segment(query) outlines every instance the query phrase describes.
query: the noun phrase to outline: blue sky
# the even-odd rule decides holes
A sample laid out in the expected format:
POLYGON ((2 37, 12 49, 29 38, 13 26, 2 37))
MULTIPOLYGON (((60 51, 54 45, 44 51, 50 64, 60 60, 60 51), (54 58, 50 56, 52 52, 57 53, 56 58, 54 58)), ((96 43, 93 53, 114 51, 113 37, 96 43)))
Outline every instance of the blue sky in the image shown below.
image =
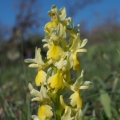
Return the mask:
MULTIPOLYGON (((81 23, 81 21, 85 20, 87 24, 87 28, 90 29, 91 29, 94 24, 98 24, 102 22, 104 22, 104 18, 107 18, 108 15, 111 16, 115 13, 112 11, 117 11, 119 16, 118 17, 118 21, 120 24, 120 0, 103 0, 99 2, 94 4, 88 5, 84 8, 81 10, 77 11, 76 15, 73 18, 74 23, 76 24, 81 23)), ((14 5, 15 0, 0 0, 0 24, 2 23, 3 25, 8 26, 13 26, 15 23, 15 16, 17 13, 15 8, 14 5)), ((64 0, 44 0, 40 3, 42 3, 41 16, 46 16, 48 21, 49 21, 49 16, 47 15, 47 11, 51 9, 50 8, 52 4, 56 4, 58 8, 65 7, 67 12, 67 4, 65 4, 64 0)), ((43 21, 43 27, 45 23, 43 21)), ((71 0, 72 1, 71 3, 75 2, 71 0)), ((41 7, 41 5, 39 2, 38 5, 40 4, 41 7)), ((67 17, 69 17, 68 15, 67 17)))

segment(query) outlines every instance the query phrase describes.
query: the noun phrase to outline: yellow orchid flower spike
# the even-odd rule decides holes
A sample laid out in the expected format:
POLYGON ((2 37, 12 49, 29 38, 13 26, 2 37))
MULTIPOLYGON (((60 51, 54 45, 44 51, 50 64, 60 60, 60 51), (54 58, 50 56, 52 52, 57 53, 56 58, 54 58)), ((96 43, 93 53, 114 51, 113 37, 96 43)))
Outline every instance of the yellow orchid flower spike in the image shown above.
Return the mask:
POLYGON ((65 17, 67 16, 65 7, 62 7, 59 11, 56 5, 52 5, 51 9, 47 12, 51 19, 44 27, 45 36, 42 42, 46 42, 43 46, 43 48, 47 47, 46 55, 44 61, 42 58, 41 52, 41 48, 35 48, 35 58, 33 59, 25 59, 25 63, 30 63, 28 67, 37 68, 38 70, 35 79, 35 84, 40 91, 35 89, 34 88, 29 82, 28 86, 30 91, 30 95, 35 96, 30 100, 34 101, 38 101, 39 103, 37 115, 32 115, 32 119, 35 120, 53 120, 51 119, 60 120, 82 120, 82 110, 81 112, 82 104, 82 100, 80 92, 81 89, 87 89, 91 83, 90 81, 83 81, 83 69, 80 75, 73 84, 72 80, 72 76, 71 73, 75 70, 81 71, 80 70, 80 63, 78 59, 78 53, 88 52, 87 51, 84 47, 87 43, 87 39, 81 40, 80 37, 79 30, 75 27, 73 22, 71 18, 69 17, 65 17), (67 106, 64 101, 62 96, 64 92, 66 89, 70 90, 74 93, 72 93, 69 98, 70 100, 68 104, 67 106), (70 37, 68 40, 68 36, 70 37))

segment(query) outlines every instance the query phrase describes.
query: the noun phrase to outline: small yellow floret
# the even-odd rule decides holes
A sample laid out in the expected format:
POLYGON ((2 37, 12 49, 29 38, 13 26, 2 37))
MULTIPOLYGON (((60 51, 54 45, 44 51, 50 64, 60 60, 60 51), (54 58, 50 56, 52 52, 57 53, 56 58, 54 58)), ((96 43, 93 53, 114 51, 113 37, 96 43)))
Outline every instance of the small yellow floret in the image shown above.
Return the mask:
POLYGON ((79 94, 79 92, 74 92, 70 97, 71 100, 70 103, 73 107, 77 105, 77 108, 82 108, 82 100, 79 94))
POLYGON ((57 72, 57 73, 48 79, 48 83, 50 83, 50 85, 52 88, 59 89, 63 87, 63 77, 62 72, 57 72))
POLYGON ((51 59, 55 60, 59 60, 61 57, 63 53, 63 52, 62 48, 58 45, 52 45, 48 51, 47 54, 47 59, 53 58, 51 59))
POLYGON ((76 70, 80 70, 80 64, 77 58, 77 57, 76 53, 74 56, 73 54, 73 69, 76 70))
POLYGON ((52 21, 48 22, 45 26, 44 29, 50 32, 52 28, 57 28, 57 21, 52 21))
POLYGON ((41 84, 41 83, 45 82, 47 74, 43 71, 42 70, 38 71, 38 72, 35 79, 36 86, 40 86, 41 84))
POLYGON ((47 105, 41 105, 40 107, 39 105, 38 112, 38 118, 41 120, 46 120, 46 118, 48 118, 52 117, 53 114, 51 110, 51 107, 47 105))

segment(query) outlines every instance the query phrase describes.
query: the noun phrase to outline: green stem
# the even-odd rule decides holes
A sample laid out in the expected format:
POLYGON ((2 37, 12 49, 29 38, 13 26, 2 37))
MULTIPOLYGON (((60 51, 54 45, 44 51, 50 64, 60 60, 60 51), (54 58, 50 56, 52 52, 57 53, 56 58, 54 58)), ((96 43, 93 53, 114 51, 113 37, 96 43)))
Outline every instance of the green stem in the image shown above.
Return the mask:
POLYGON ((61 116, 60 105, 60 96, 59 92, 57 92, 55 98, 54 102, 55 114, 56 120, 61 120, 61 116))

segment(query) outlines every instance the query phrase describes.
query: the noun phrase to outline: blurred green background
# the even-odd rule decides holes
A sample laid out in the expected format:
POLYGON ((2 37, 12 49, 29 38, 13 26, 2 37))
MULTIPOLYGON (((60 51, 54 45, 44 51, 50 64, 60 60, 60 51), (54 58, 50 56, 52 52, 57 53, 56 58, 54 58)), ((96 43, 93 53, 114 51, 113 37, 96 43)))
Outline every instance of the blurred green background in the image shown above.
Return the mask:
MULTIPOLYGON (((52 4, 56 4, 60 8, 65 6, 68 13, 67 17, 72 17, 75 22, 75 25, 80 24, 80 30, 81 40, 87 37, 88 41, 86 48, 87 48, 88 52, 84 54, 79 54, 79 58, 81 67, 84 71, 84 81, 88 80, 92 82, 91 87, 87 90, 81 90, 81 95, 83 99, 83 120, 120 120, 120 14, 119 7, 120 1, 116 0, 114 4, 111 4, 114 2, 107 0, 77 0, 71 3, 68 0, 64 1, 57 1, 53 0, 47 4, 45 3, 48 1, 41 2, 37 0, 23 0, 17 1, 13 0, 4 2, 1 0, 0 2, 1 6, 0 29, 0 120, 31 120, 31 114, 37 113, 37 102, 30 102, 31 96, 29 93, 28 86, 29 81, 35 86, 34 80, 37 70, 35 69, 28 68, 24 61, 25 58, 29 58, 34 57, 34 53, 35 47, 40 47, 42 50, 42 55, 46 57, 46 49, 42 48, 43 43, 41 42, 44 37, 43 27, 50 19, 47 14, 47 12, 50 8, 52 4), (13 6, 11 7, 14 11, 13 14, 9 13, 9 9, 4 5, 13 6), (92 14, 94 16, 87 17, 92 14), (102 14, 98 13, 102 11, 102 14)), ((79 75, 80 71, 76 74, 72 74, 75 76, 79 75)), ((65 94, 69 93, 67 90, 65 94)))

